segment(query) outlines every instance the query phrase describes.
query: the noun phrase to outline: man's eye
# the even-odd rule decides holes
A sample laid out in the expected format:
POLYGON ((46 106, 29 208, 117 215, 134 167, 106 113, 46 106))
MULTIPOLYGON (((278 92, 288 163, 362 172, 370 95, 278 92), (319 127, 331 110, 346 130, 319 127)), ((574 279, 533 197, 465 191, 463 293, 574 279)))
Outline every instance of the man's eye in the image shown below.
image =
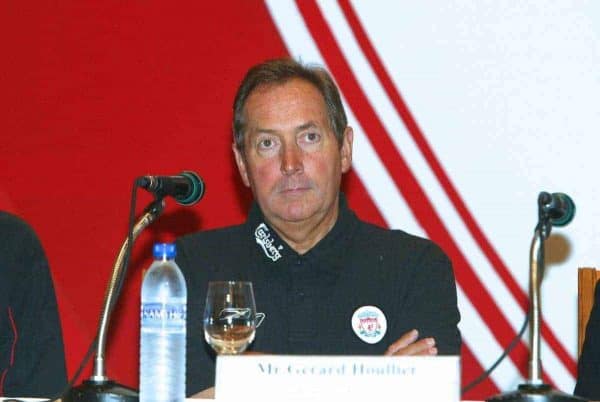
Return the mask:
POLYGON ((312 142, 310 143, 318 142, 320 138, 320 135, 316 133, 312 132, 310 132, 305 135, 307 142, 312 142))
POLYGON ((274 144, 273 140, 268 138, 267 138, 259 141, 259 147, 264 149, 265 148, 269 148, 273 146, 274 144))

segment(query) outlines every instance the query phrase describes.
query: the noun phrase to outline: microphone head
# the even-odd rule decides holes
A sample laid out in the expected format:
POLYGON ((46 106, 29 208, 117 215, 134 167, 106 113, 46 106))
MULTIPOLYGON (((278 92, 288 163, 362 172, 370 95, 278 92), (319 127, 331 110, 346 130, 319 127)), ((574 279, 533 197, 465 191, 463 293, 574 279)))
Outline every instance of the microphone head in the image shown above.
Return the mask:
POLYGON ((183 171, 180 175, 189 179, 190 186, 189 191, 185 194, 174 197, 178 203, 184 206, 192 205, 198 202, 203 196, 205 191, 205 187, 203 182, 199 175, 192 171, 183 171))
POLYGON ((565 226, 572 221, 573 217, 574 217, 576 208, 574 203, 570 197, 566 194, 558 192, 554 193, 541 192, 538 199, 540 209, 540 213, 548 219, 552 225, 558 227, 565 226))

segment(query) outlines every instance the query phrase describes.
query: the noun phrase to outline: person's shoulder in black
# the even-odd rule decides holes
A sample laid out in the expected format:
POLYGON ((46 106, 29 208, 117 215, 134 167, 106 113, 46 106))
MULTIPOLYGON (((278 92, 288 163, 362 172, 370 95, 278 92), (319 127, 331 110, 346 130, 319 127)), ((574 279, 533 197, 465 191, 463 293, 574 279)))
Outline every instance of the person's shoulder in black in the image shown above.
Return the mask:
POLYGON ((0 211, 0 396, 16 396, 47 397, 54 396, 63 390, 67 383, 66 369, 61 328, 54 289, 47 259, 37 236, 31 227, 17 216, 0 211))
POLYGON ((576 386, 574 392, 576 395, 594 400, 600 400, 600 286, 597 285, 595 291, 595 300, 586 329, 585 341, 584 342, 578 364, 578 373, 576 386))
MULTIPOLYGON (((177 239, 177 259, 179 264, 182 261, 201 261, 206 257, 210 256, 210 259, 229 256, 237 251, 242 244, 246 242, 246 236, 243 236, 247 230, 247 225, 243 224, 241 225, 229 226, 217 229, 196 232, 185 235, 177 239)), ((187 267, 180 267, 184 269, 187 267)))
POLYGON ((431 240, 413 235, 398 229, 390 230, 359 220, 355 244, 355 248, 361 250, 352 257, 358 260, 376 257, 387 262, 375 265, 372 261, 365 261, 361 264, 369 268, 372 273, 396 282, 395 286, 406 289, 403 293, 403 311, 410 311, 415 321, 414 324, 421 336, 435 338, 439 353, 443 355, 460 355, 461 338, 458 326, 460 315, 458 309, 454 271, 450 260, 442 249, 431 240), (378 265, 381 266, 382 272, 373 271, 378 265))

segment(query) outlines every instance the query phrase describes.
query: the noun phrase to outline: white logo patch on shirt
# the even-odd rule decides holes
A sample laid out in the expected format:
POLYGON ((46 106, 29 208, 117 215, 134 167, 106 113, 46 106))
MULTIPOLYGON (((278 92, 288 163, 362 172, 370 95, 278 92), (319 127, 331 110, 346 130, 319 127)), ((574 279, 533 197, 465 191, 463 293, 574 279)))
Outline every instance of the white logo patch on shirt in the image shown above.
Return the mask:
POLYGON ((263 222, 256 227, 255 232, 255 239, 257 244, 261 246, 266 256, 273 261, 279 260, 282 256, 280 252, 284 247, 280 245, 276 247, 273 243, 273 239, 268 228, 263 222))
POLYGON ((363 341, 370 344, 378 343, 384 336, 387 330, 387 321, 385 316, 381 310, 377 307, 368 305, 359 308, 354 312, 351 321, 352 328, 355 334, 363 341))

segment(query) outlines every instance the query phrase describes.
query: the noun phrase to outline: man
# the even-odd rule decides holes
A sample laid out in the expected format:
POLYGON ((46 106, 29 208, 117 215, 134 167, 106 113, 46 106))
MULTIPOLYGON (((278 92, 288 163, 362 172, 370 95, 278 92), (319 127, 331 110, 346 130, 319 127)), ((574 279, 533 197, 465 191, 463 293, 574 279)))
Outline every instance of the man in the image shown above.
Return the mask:
POLYGON ((60 323, 52 281, 46 257, 37 236, 29 226, 16 216, 0 211, 0 397, 53 397, 63 391, 67 383, 67 377, 60 323))
POLYGON ((187 393, 192 394, 214 383, 213 353, 203 341, 202 316, 207 282, 213 280, 244 280, 253 282, 258 310, 266 315, 251 350, 279 354, 460 354, 459 317, 453 273, 447 257, 432 242, 397 231, 386 230, 360 221, 348 207, 340 188, 341 175, 351 169, 353 133, 347 122, 338 91, 330 76, 323 69, 307 67, 287 59, 266 62, 250 69, 240 86, 234 102, 234 155, 243 183, 252 190, 255 199, 246 224, 187 236, 178 241, 178 262, 185 274, 188 288, 187 393))

